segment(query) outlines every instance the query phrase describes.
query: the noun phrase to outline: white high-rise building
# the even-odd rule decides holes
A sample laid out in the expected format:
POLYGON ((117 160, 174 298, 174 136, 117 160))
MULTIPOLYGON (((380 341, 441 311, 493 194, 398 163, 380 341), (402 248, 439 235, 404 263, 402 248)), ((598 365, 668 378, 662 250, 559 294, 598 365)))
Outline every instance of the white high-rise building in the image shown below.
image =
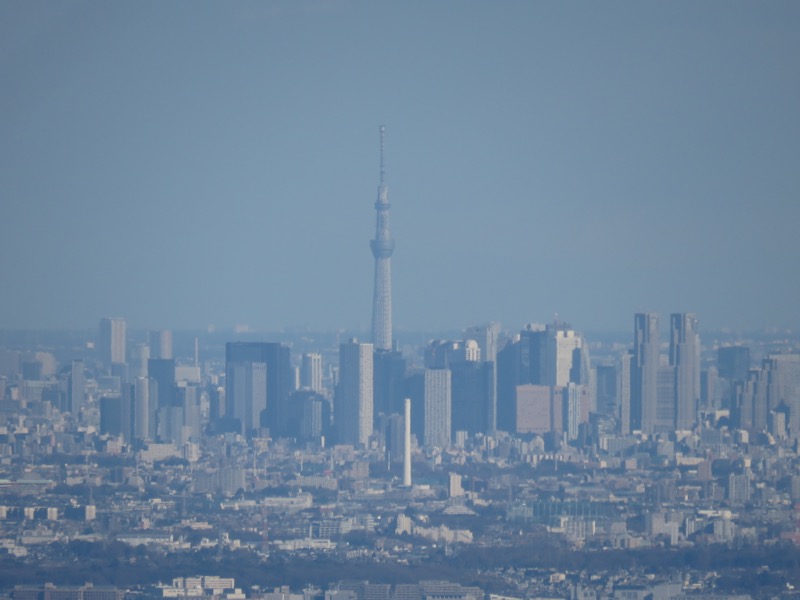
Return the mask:
POLYGON ((450 444, 451 436, 451 372, 447 369, 426 369, 424 375, 424 442, 427 447, 447 448, 450 444))
POLYGON ((547 368, 544 374, 546 384, 558 387, 564 387, 570 382, 587 384, 589 380, 588 369, 588 353, 582 336, 572 330, 559 327, 554 328, 548 327, 546 356, 545 360, 547 368), (583 374, 580 373, 582 366, 585 371, 583 374), (580 363, 587 362, 586 366, 580 363))
POLYGON ((348 342, 340 345, 339 358, 339 379, 334 402, 334 421, 338 435, 339 443, 366 446, 372 433, 373 419, 373 343, 359 343, 355 338, 348 342))
POLYGON ((149 344, 142 343, 138 343, 134 345, 130 359, 130 375, 132 379, 139 377, 148 377, 148 361, 151 357, 149 344))
POLYGON ((98 347, 101 361, 106 365, 126 363, 126 323, 124 318, 116 317, 107 317, 100 320, 98 347))
POLYGON ((462 477, 459 473, 451 472, 449 475, 449 497, 452 498, 464 496, 464 491, 462 485, 462 477))
POLYGON ((310 389, 318 393, 322 393, 323 389, 323 375, 322 358, 321 354, 315 353, 302 354, 302 359, 300 375, 300 383, 301 387, 310 389))
POLYGON ((161 359, 173 359, 172 331, 168 330, 159 330, 149 332, 149 338, 150 358, 161 359))

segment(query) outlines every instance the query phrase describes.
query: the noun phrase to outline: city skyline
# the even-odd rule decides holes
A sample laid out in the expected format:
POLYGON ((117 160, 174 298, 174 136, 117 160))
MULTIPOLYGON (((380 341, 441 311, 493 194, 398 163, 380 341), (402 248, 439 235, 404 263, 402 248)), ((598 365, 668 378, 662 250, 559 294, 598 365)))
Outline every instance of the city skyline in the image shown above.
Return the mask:
MULTIPOLYGON (((623 600, 663 577, 671 582, 660 600, 748 600, 737 583, 734 596, 722 593, 720 573, 752 571, 754 565, 769 564, 772 575, 794 576, 795 559, 784 567, 765 553, 798 553, 800 495, 800 341, 784 334, 737 339, 732 346, 702 339, 695 313, 671 313, 668 340, 659 341, 659 314, 636 313, 625 345, 607 337, 594 343, 566 323, 530 324, 509 337, 495 322, 468 328, 452 339, 435 339, 389 351, 336 336, 297 335, 294 343, 230 340, 226 334, 188 337, 165 329, 129 333, 124 317, 100 319, 97 345, 76 343, 76 334, 21 335, 26 344, 0 343, 0 439, 4 562, 18 571, 2 581, 13 600, 35 596, 44 556, 50 560, 45 591, 80 600, 89 588, 100 598, 120 600, 124 592, 102 585, 105 569, 120 575, 119 549, 136 547, 136 563, 159 557, 114 585, 176 596, 188 593, 187 565, 215 565, 214 573, 228 574, 230 562, 256 567, 252 584, 229 597, 263 600, 323 600, 357 588, 374 600, 486 599, 496 597, 477 587, 464 593, 439 578, 390 586, 400 569, 438 563, 455 553, 445 572, 469 582, 473 572, 505 582, 508 599, 571 597, 623 600), (636 561, 613 571, 600 560, 594 591, 563 580, 577 572, 561 566, 555 579, 538 556, 532 578, 530 556, 515 558, 527 546, 548 552, 573 552, 581 572, 602 552, 636 561), (736 567, 721 572, 705 561, 692 576, 686 567, 699 552, 736 553, 736 567), (87 557, 87 545, 110 563, 93 558, 82 589, 55 587, 87 557), (330 580, 325 563, 342 577, 335 595, 309 587, 312 572, 321 583, 330 580), (462 558, 472 549, 500 556, 499 571, 462 558), (357 577, 369 572, 370 584, 342 572, 360 546, 368 554, 357 558, 357 577), (635 563, 657 550, 658 575, 641 572, 635 563), (164 573, 180 569, 183 584, 164 587, 164 573), (284 581, 264 594, 264 574, 273 572, 284 581), (514 581, 507 577, 520 563, 524 572, 514 581), (304 561, 296 576, 286 575, 297 560, 304 561), (80 534, 82 547, 62 539, 80 534), (305 591, 289 595, 289 585, 305 591), (430 593, 417 594, 427 581, 430 593)), ((213 586, 234 585, 214 575, 213 586)), ((791 589, 779 579, 773 589, 791 589)))
POLYGON ((237 600, 522 600, 529 598, 723 600, 791 598, 800 583, 800 337, 800 279, 794 275, 799 236, 800 148, 800 5, 706 4, 463 2, 376 4, 360 0, 176 1, 161 5, 39 0, 0 7, 0 192, 3 198, 0 279, 0 591, 12 600, 110 600, 185 597, 237 600), (387 163, 398 207, 390 212, 387 163), (368 192, 378 170, 377 199, 368 192))
POLYGON ((122 4, 40 2, 0 6, 1 73, 8 84, 0 95, 0 148, 5 228, 0 240, 0 275, 9 291, 0 297, 0 329, 92 328, 101 315, 124 314, 130 328, 197 330, 247 325, 258 331, 299 328, 369 332, 371 203, 375 169, 374 128, 387 125, 398 249, 392 260, 394 328, 399 331, 449 330, 497 320, 512 329, 529 321, 550 322, 556 313, 585 331, 628 331, 631 313, 695 312, 705 330, 798 329, 800 320, 794 301, 800 294, 792 258, 800 253, 797 157, 800 153, 800 85, 795 75, 800 53, 800 6, 776 2, 768 10, 750 3, 641 5, 578 5, 460 3, 377 5, 309 2, 227 5, 177 3, 137 9, 122 4))

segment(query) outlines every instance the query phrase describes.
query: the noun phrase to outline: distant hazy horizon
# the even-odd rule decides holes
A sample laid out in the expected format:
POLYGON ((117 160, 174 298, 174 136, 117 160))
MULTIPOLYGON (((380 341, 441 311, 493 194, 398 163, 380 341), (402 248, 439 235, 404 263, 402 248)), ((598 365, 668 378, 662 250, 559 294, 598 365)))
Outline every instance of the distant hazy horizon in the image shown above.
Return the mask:
POLYGON ((265 332, 291 329, 368 331, 372 296, 374 218, 378 173, 378 127, 386 125, 386 172, 396 248, 392 259, 394 327, 398 331, 448 331, 497 320, 508 330, 558 317, 582 331, 631 332, 635 312, 694 312, 703 331, 800 330, 800 234, 800 4, 793 2, 547 3, 462 1, 383 3, 343 0, 135 3, 74 0, 0 3, 0 291, 0 330, 93 329, 104 315, 124 316, 132 329, 229 330, 240 324, 265 332))
MULTIPOLYGON (((169 329, 175 337, 190 340, 196 336, 232 341, 278 341, 295 338, 313 340, 318 338, 303 336, 337 337, 343 340, 353 337, 362 341, 370 341, 370 331, 363 329, 252 329, 244 330, 228 327, 209 330, 204 328, 190 329, 169 329)), ((725 343, 736 343, 748 340, 768 339, 774 341, 784 339, 791 343, 800 343, 800 331, 793 329, 781 329, 774 328, 762 330, 703 329, 699 331, 703 345, 720 342, 725 343)), ((78 336, 89 342, 97 337, 98 329, 96 325, 87 327, 41 328, 0 328, 0 346, 11 339, 32 335, 45 337, 78 336)), ((433 339, 463 339, 466 326, 459 328, 421 329, 417 330, 395 329, 396 340, 405 343, 418 338, 423 346, 433 339)), ((631 328, 615 330, 586 329, 566 323, 585 337, 589 343, 604 343, 610 340, 617 340, 626 343, 633 337, 633 314, 631 328)), ((158 329, 150 327, 128 327, 128 343, 148 342, 148 334, 158 329)), ((520 332, 527 324, 501 324, 501 336, 512 336, 520 332)), ((669 343, 669 315, 663 315, 659 330, 662 344, 669 343)), ((545 325, 542 322, 531 322, 545 325)))

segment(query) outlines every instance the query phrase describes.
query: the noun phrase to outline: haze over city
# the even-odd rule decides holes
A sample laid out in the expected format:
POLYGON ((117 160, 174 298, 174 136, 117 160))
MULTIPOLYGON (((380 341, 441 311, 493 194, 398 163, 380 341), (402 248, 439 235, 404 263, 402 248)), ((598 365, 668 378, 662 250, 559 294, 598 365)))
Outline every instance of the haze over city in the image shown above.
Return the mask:
POLYGON ((74 2, 6 2, 0 5, 0 191, 2 202, 0 328, 94 328, 100 315, 124 315, 131 327, 188 329, 245 324, 262 331, 291 327, 369 330, 375 202, 379 175, 378 126, 386 125, 386 177, 392 204, 394 322, 398 330, 443 330, 496 319, 514 329, 529 321, 550 321, 555 313, 584 330, 630 331, 633 312, 693 311, 708 329, 798 328, 800 188, 800 34, 800 6, 793 2, 547 3, 513 2, 366 2, 110 3, 74 2))
POLYGON ((800 5, 796 2, 616 2, 281 0, 134 2, 85 0, 5 1, 0 11, 0 600, 800 600, 800 240, 800 5))

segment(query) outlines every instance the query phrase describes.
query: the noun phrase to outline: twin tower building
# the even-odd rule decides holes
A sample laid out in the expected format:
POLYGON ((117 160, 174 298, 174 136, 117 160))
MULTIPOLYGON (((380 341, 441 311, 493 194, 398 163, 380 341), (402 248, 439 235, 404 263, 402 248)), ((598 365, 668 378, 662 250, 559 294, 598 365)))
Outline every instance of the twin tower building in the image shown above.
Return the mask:
POLYGON ((700 343, 697 318, 691 313, 677 313, 671 315, 669 349, 666 355, 661 353, 658 314, 640 313, 635 315, 634 334, 634 345, 632 351, 622 357, 621 366, 622 371, 620 396, 621 404, 620 411, 622 432, 640 431, 650 434, 692 429, 697 418, 701 384, 700 359, 700 343))

